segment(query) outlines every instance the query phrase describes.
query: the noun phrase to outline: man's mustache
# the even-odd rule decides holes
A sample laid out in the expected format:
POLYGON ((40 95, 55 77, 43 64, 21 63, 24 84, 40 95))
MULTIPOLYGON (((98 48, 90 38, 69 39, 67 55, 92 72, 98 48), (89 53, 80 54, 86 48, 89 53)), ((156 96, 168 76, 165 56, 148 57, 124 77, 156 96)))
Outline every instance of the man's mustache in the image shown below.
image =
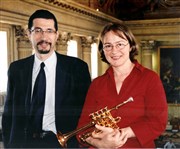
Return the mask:
POLYGON ((44 44, 42 43, 49 44, 51 47, 51 43, 47 41, 43 40, 39 41, 37 44, 37 45, 44 44))

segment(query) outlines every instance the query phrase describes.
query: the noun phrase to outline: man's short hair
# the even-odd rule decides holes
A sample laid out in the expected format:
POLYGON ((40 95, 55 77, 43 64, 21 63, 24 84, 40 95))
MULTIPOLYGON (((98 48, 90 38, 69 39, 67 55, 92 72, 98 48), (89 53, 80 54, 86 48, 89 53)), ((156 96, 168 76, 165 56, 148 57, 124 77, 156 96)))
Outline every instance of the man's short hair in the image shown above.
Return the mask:
POLYGON ((30 30, 32 28, 33 24, 33 20, 37 18, 52 19, 54 20, 54 26, 57 32, 58 28, 58 26, 56 17, 53 15, 55 14, 53 14, 47 10, 39 9, 41 10, 36 10, 30 17, 28 23, 28 29, 30 30))

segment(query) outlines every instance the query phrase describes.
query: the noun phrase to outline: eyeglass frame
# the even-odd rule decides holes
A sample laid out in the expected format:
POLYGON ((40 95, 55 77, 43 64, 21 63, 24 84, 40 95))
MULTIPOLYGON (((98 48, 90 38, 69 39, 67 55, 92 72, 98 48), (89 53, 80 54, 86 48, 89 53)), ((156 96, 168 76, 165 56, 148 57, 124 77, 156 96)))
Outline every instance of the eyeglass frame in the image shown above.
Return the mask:
POLYGON ((116 47, 116 49, 121 50, 125 48, 129 43, 128 41, 127 44, 124 44, 120 42, 119 41, 116 45, 110 44, 108 43, 107 45, 103 45, 103 49, 102 47, 103 51, 109 52, 112 51, 113 48, 116 47), (120 44, 124 46, 122 48, 118 48, 119 43, 120 44), (108 50, 104 48, 109 48, 106 46, 111 46, 111 48, 112 49, 108 50))
POLYGON ((38 27, 39 28, 35 28, 31 30, 30 31, 30 32, 34 32, 37 36, 39 34, 43 35, 43 33, 50 34, 48 35, 55 34, 58 32, 52 29, 48 29, 44 31, 43 29, 38 27))

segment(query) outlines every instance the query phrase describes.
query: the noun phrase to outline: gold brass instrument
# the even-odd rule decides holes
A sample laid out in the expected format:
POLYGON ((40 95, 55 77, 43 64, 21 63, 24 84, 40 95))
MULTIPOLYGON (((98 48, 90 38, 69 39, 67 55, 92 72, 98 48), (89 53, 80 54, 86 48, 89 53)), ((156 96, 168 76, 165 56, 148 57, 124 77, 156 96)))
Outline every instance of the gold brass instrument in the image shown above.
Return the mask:
MULTIPOLYGON (((109 109, 106 107, 95 112, 89 115, 92 120, 91 122, 84 126, 68 133, 64 134, 63 135, 60 131, 57 133, 57 137, 58 141, 63 148, 67 148, 67 143, 68 139, 72 137, 80 132, 87 130, 90 128, 92 128, 97 124, 102 126, 109 127, 115 129, 113 128, 118 128, 117 124, 120 120, 122 118, 118 117, 114 118, 113 117, 110 112, 113 110, 116 110, 121 106, 129 102, 133 101, 133 100, 132 96, 125 101, 122 103, 121 103, 110 109, 109 109)), ((95 130, 87 132, 80 136, 81 141, 85 142, 86 138, 88 138, 92 133, 94 131, 98 132, 98 130, 93 129, 95 130)))

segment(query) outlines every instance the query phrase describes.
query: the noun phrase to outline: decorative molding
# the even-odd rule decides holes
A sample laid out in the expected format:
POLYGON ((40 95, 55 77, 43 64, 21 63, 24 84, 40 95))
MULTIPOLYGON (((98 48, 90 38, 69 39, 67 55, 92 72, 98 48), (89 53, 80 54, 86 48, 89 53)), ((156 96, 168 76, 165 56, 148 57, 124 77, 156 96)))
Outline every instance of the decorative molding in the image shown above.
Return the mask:
POLYGON ((130 27, 134 27, 132 28, 137 27, 150 27, 154 26, 152 27, 159 26, 176 26, 180 25, 180 19, 178 18, 174 18, 176 19, 166 19, 150 20, 145 20, 141 21, 143 20, 137 21, 125 21, 125 23, 130 27))
POLYGON ((153 50, 154 48, 157 44, 157 42, 153 40, 145 40, 147 41, 143 40, 141 42, 141 46, 143 50, 153 50))
POLYGON ((68 0, 42 0, 42 1, 51 5, 57 6, 57 7, 66 9, 67 11, 71 11, 77 13, 79 13, 81 15, 85 15, 89 17, 91 17, 97 19, 98 19, 109 22, 110 21, 120 21, 120 20, 113 17, 102 12, 94 10, 95 9, 90 8, 80 4, 78 4, 75 2, 68 0))
POLYGON ((180 42, 179 34, 180 28, 180 18, 175 18, 171 19, 165 19, 147 20, 125 21, 125 23, 131 30, 138 40, 139 41, 144 40, 148 40, 165 41, 167 45, 168 40, 169 41, 173 42, 175 44, 180 42))

